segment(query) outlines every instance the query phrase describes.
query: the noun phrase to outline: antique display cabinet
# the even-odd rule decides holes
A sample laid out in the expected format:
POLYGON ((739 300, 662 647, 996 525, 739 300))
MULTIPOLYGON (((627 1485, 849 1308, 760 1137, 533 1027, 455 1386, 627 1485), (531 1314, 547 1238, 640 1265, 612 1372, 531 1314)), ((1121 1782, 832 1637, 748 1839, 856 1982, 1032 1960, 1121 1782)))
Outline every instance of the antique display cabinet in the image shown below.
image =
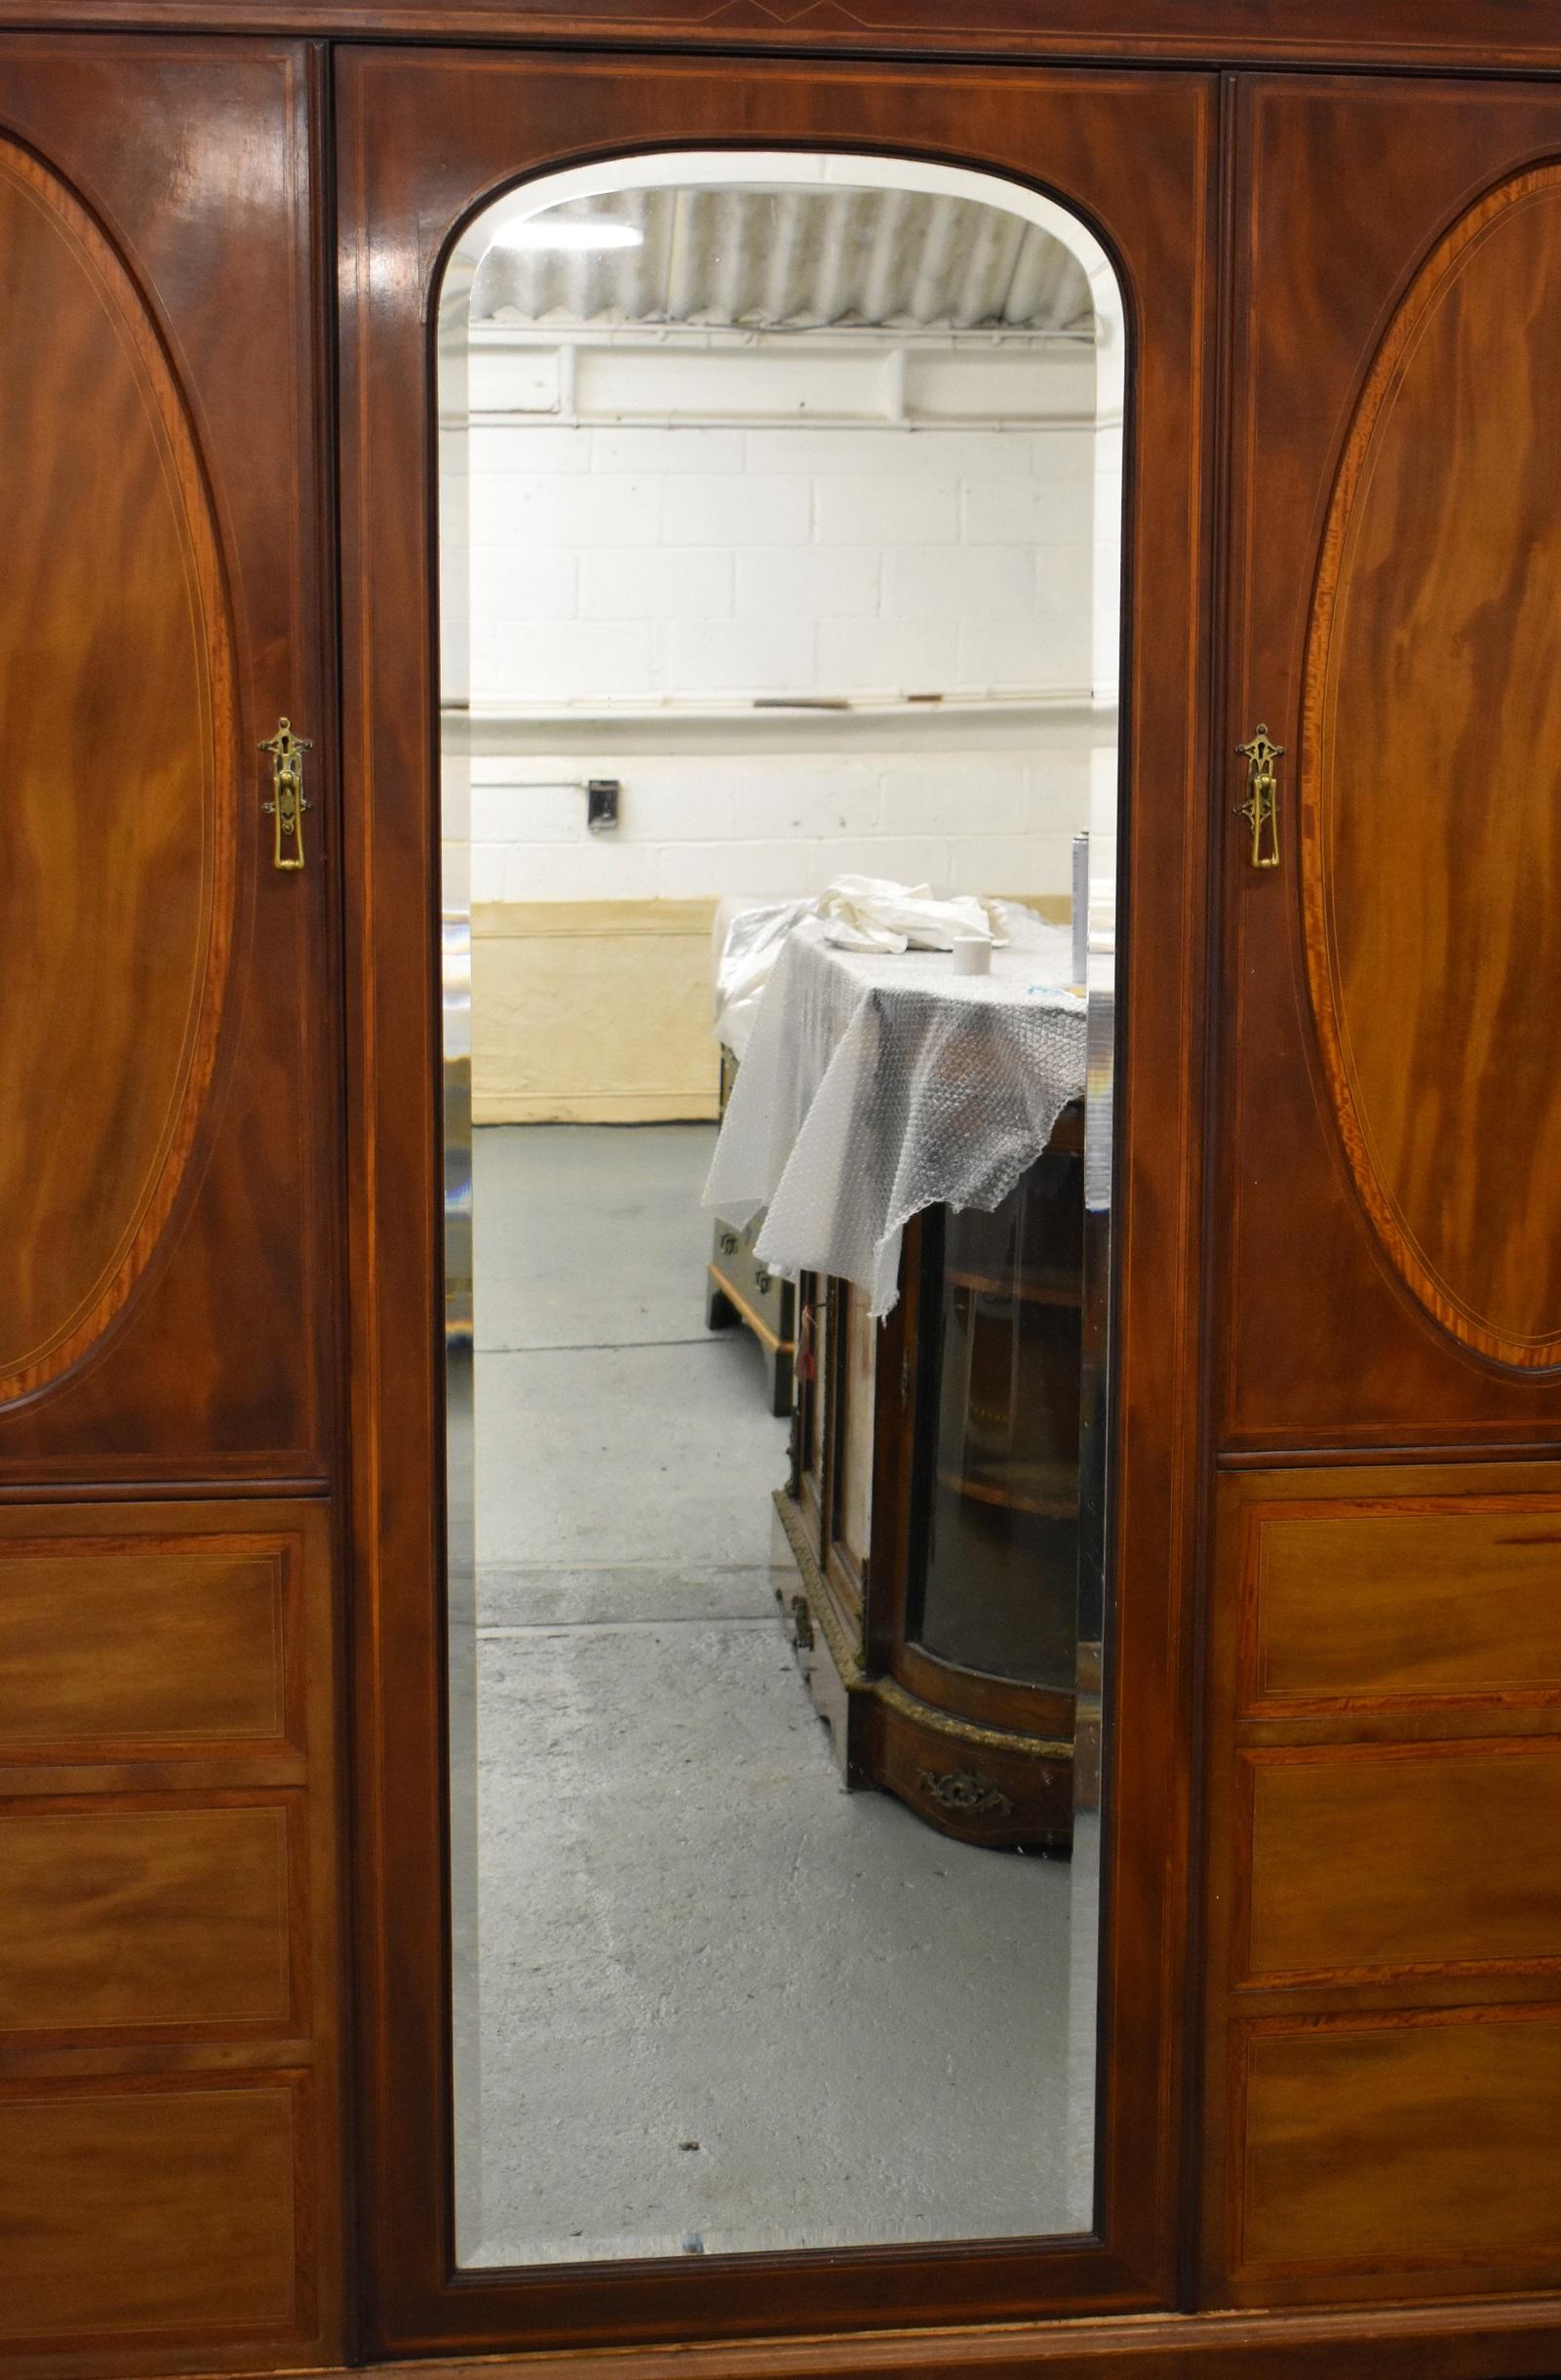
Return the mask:
POLYGON ((777 1592, 792 1614, 797 1650, 849 1784, 883 1784, 933 1826, 964 1842, 1069 1852, 1076 1808, 1098 1807, 1101 1591, 1080 1525, 1086 1488, 1080 1426, 1085 1412, 1082 1111, 1070 1105, 1049 1148, 993 1213, 933 1207, 906 1234, 900 1300, 885 1328, 875 1327, 855 1283, 803 1276, 803 1332, 810 1350, 796 1410, 793 1480, 776 1502, 791 1564, 779 1563, 777 1592))
POLYGON ((828 2380, 835 2374, 1508 2380, 1561 2369, 1561 22, 1535 0, 0 0, 0 2374, 85 2380, 385 2365, 662 2380, 828 2380), (908 1242, 902 1309, 877 1346, 845 1294, 807 1282, 815 1365, 791 1500, 803 1653, 854 1761, 952 1836, 1058 1851, 1078 1808, 1099 1827, 1101 1919, 1091 2212, 1063 2233, 483 2266, 456 2252, 448 1594, 447 1356, 471 1339, 447 1253, 442 1118, 436 356, 443 281, 468 223, 528 178, 680 151, 903 158, 1025 193, 1080 225, 1121 291, 1124 386, 1119 923, 1108 1365, 1088 1396, 1092 1321, 1046 1238, 1043 1178, 1008 1219, 928 1215, 908 1242), (1102 1529, 1099 1605, 1001 1616, 1004 1580, 1043 1578, 1102 1529), (869 1477, 859 1409, 904 1393, 907 1446, 869 1477), (1078 1490, 1078 1412, 1104 1434, 1101 1511, 1078 1490))

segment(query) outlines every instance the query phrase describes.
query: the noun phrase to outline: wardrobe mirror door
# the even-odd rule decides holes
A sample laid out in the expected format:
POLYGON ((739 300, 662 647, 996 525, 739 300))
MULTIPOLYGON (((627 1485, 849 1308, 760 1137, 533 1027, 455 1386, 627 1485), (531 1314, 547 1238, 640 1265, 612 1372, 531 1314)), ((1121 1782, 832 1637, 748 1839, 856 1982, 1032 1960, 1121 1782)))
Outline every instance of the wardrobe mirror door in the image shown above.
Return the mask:
POLYGON ((515 187, 468 223, 443 275, 440 331, 448 1572, 457 2253, 465 2268, 1090 2233, 1095 2220, 1103 1678, 1111 1668, 1109 1262, 1124 328, 1118 283, 1092 234, 1055 202, 992 176, 879 157, 723 150, 594 164, 515 187))

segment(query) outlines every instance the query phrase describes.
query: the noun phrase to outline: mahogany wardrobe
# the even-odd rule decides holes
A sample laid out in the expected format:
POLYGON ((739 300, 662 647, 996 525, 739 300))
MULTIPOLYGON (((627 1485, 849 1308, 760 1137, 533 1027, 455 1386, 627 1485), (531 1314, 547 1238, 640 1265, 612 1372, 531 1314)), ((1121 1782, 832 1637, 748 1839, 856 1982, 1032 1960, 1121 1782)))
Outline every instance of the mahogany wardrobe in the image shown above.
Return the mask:
POLYGON ((1561 31, 1541 0, 0 0, 0 2371, 74 2379, 519 2357, 559 2375, 1356 2374, 1479 2380, 1561 2369, 1561 31), (436 351, 440 275, 473 215, 526 178, 608 158, 742 148, 911 158, 1039 192, 1087 227, 1123 293, 1126 406, 1107 1749, 1094 2217, 1073 2235, 495 2267, 459 2264, 452 2208, 439 1011, 436 351))

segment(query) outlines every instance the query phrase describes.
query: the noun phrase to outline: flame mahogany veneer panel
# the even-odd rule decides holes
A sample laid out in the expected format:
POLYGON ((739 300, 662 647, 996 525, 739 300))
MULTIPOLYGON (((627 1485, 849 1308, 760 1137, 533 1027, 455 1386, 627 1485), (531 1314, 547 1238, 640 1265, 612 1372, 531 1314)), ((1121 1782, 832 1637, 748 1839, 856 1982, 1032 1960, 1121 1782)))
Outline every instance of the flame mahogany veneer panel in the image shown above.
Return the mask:
POLYGON ((1257 1457, 1393 1446, 1543 1444, 1560 1439, 1561 1284, 1561 1124, 1549 1025, 1561 1001, 1561 844, 1548 722, 1561 657, 1561 553, 1550 500, 1561 293, 1561 213, 1553 163, 1561 142, 1561 96, 1545 85, 1253 76, 1235 94, 1231 603, 1224 787, 1240 796, 1233 747, 1262 719, 1280 744, 1280 866, 1259 874, 1229 837, 1226 887, 1218 1426, 1224 1448, 1257 1457))
POLYGON ((18 1160, 0 1170, 0 1404, 51 1381, 92 1346, 125 1305, 168 1225, 212 1078, 232 924, 235 822, 234 642, 212 514, 186 411, 135 282, 78 199, 36 157, 0 138, 0 246, 7 370, 0 376, 0 506, 10 540, 0 623, 0 706, 6 721, 7 932, 0 936, 0 1010, 28 1024, 7 1037, 5 1128, 18 1160), (81 413, 90 391, 92 436, 81 413))
POLYGON ((322 1479, 329 1459, 334 1306, 333 1052, 330 671, 316 356, 321 316, 309 90, 320 65, 299 43, 0 34, 0 506, 10 540, 0 586, 0 696, 5 727, 7 864, 0 878, 0 1006, 12 1019, 0 1076, 0 1485, 322 1479), (309 737, 310 866, 299 876, 272 868, 263 740, 284 712, 309 737))
POLYGON ((1424 1308, 1465 1345, 1516 1367, 1554 1366, 1561 1353, 1561 1073, 1555 1065, 1554 996, 1561 984, 1561 816, 1549 756, 1561 738, 1561 515, 1555 503, 1554 456, 1561 438, 1561 168, 1551 165, 1511 176, 1458 217, 1399 304, 1360 398, 1330 508, 1308 643, 1300 767, 1307 967, 1325 1071, 1352 1178, 1387 1259, 1424 1308))

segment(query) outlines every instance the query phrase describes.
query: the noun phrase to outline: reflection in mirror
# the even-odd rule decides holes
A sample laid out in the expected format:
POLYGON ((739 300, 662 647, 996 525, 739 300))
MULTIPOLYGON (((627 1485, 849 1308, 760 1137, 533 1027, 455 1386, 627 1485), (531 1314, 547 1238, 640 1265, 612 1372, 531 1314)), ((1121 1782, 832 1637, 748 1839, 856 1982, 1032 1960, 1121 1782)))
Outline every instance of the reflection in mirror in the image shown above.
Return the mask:
POLYGON ((1109 1302, 1123 340, 1117 285, 1092 235, 1053 202, 990 177, 893 160, 721 152, 597 165, 513 190, 468 228, 445 275, 440 335, 451 1919, 459 2260, 470 2266, 1080 2232, 1094 2221, 1100 1818, 1110 1785, 1109 1302))

